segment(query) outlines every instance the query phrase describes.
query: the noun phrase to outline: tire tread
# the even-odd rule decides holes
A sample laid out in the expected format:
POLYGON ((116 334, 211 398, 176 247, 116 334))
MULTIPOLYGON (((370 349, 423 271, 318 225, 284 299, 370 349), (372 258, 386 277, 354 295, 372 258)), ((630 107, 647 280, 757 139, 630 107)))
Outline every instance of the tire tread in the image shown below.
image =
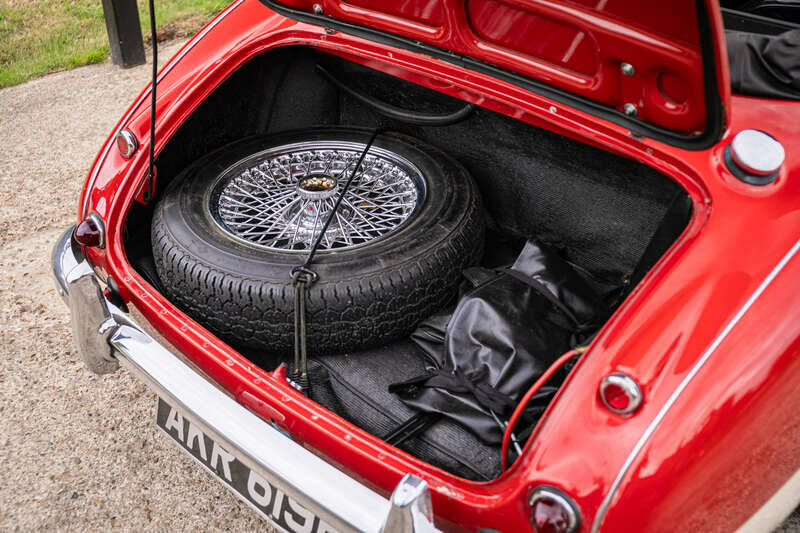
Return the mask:
MULTIPOLYGON (((430 251, 406 258, 372 275, 327 281, 322 278, 310 288, 307 306, 307 333, 310 355, 340 353, 376 346, 409 334, 419 322, 452 303, 457 295, 462 270, 478 262, 483 252, 484 220, 477 189, 470 178, 467 205, 449 233, 430 251)), ((294 343, 294 292, 289 279, 285 284, 250 278, 222 271, 189 252, 173 235, 165 221, 165 201, 155 207, 151 226, 154 262, 168 298, 179 308, 224 340, 238 347, 254 348, 272 354, 290 354, 294 343)))

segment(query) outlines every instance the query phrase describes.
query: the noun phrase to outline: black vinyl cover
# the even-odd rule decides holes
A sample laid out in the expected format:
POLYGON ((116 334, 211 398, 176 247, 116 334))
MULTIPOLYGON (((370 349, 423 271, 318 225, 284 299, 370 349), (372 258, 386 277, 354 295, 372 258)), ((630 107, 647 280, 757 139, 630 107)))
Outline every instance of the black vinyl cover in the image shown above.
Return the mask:
MULTIPOLYGON (((497 271, 479 268, 470 269, 464 274, 474 287, 461 297, 452 315, 439 314, 421 324, 411 337, 431 361, 431 369, 425 374, 390 387, 407 405, 426 412, 438 413, 460 423, 488 444, 497 445, 502 441, 503 430, 499 422, 508 418, 522 396, 555 359, 572 347, 584 341, 604 320, 605 308, 600 300, 571 267, 556 254, 534 241, 528 241, 516 261, 510 268, 497 271)), ((531 416, 538 416, 556 391, 556 387, 546 387, 531 402, 531 416)))
POLYGON ((800 29, 795 29, 773 36, 734 31, 725 32, 729 59, 732 92, 747 95, 783 99, 800 100, 800 29))
MULTIPOLYGON (((310 394, 313 400, 331 410, 371 434, 384 439, 417 414, 417 410, 403 403, 396 395, 389 392, 389 386, 394 382, 411 378, 425 372, 429 364, 411 340, 405 339, 393 343, 359 352, 309 360, 309 375, 312 385, 310 394)), ((487 445, 467 429, 450 419, 441 417, 429 427, 396 445, 415 457, 464 478, 477 481, 489 481, 502 473, 499 447, 487 445)))

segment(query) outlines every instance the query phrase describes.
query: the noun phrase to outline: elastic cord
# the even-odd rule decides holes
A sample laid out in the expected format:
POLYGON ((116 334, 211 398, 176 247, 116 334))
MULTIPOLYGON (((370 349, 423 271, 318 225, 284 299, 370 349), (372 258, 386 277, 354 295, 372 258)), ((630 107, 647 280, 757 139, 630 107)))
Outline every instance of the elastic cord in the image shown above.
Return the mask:
POLYGON ((476 108, 474 104, 468 103, 455 112, 444 114, 438 114, 424 113, 403 109, 363 94, 346 85, 321 65, 317 65, 317 70, 332 83, 337 87, 357 100, 371 108, 383 116, 409 124, 424 126, 445 126, 457 123, 469 117, 476 108))
POLYGON ((558 358, 540 377, 530 388, 523 397, 515 409, 507 425, 503 436, 501 454, 501 467, 504 472, 507 467, 507 455, 513 429, 521 416, 525 408, 535 394, 566 362, 585 351, 585 348, 577 348, 567 352, 558 358))

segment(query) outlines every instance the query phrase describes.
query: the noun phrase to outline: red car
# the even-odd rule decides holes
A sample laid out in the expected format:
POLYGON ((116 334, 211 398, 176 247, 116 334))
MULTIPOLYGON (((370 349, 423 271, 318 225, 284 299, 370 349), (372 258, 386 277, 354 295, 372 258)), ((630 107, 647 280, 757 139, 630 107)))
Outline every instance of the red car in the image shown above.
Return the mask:
POLYGON ((184 47, 159 73, 154 99, 148 86, 120 120, 92 166, 78 206, 76 225, 63 234, 52 255, 57 287, 72 311, 74 338, 89 369, 102 374, 124 365, 158 392, 156 424, 265 519, 289 532, 366 531, 747 531, 772 529, 800 503, 800 256, 800 128, 799 35, 793 24, 723 9, 713 0, 654 2, 591 0, 318 0, 236 0, 184 47))

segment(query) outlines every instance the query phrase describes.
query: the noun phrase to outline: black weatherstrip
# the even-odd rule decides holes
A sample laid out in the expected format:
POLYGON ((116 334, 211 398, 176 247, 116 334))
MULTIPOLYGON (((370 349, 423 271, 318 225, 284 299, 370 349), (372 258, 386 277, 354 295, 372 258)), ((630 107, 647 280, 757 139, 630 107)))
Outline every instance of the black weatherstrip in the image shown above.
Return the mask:
POLYGON ((710 20, 703 0, 695 0, 699 31, 706 104, 706 129, 698 135, 687 135, 631 118, 618 110, 476 59, 434 46, 367 27, 288 7, 271 0, 258 0, 267 7, 288 18, 320 26, 398 48, 425 54, 461 67, 483 73, 513 84, 519 87, 624 127, 637 136, 645 136, 669 145, 689 150, 703 150, 715 145, 724 131, 722 102, 719 95, 716 73, 715 53, 710 20))
POLYGON ((732 9, 721 8, 725 29, 766 35, 777 35, 786 31, 796 29, 800 29, 800 24, 792 23, 732 9))

